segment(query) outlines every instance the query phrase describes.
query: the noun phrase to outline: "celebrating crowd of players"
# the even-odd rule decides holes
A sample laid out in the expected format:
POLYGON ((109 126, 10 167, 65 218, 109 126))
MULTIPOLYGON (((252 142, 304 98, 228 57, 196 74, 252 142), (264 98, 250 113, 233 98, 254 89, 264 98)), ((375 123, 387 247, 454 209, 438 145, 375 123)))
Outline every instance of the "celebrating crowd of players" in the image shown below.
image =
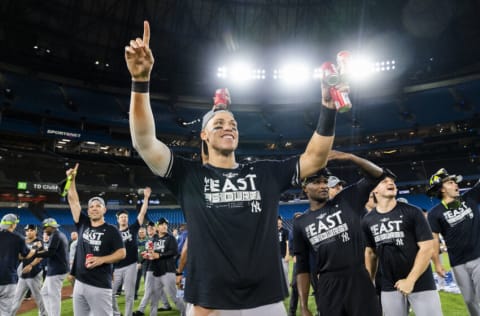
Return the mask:
MULTIPOLYGON (((322 99, 317 127, 302 154, 278 161, 258 161, 238 163, 235 157, 239 134, 234 114, 229 110, 230 96, 227 90, 217 90, 213 108, 201 119, 202 161, 195 161, 180 157, 156 137, 155 122, 150 104, 149 81, 154 59, 149 46, 151 28, 145 21, 143 38, 132 39, 125 48, 125 58, 132 80, 130 126, 133 145, 153 173, 176 195, 189 227, 188 241, 182 238, 183 251, 168 230, 168 221, 164 218, 146 226, 148 237, 142 235, 142 264, 138 264, 138 241, 147 210, 150 189, 145 189, 144 202, 135 222, 129 226, 128 211, 117 212, 117 226, 105 222, 106 204, 100 196, 88 199, 86 212, 82 210, 76 187, 78 164, 66 173, 72 182, 68 192, 68 201, 78 235, 73 263, 69 261, 67 239, 58 229, 56 219, 48 218, 41 223, 49 239, 45 245, 28 231, 35 229, 26 225, 27 241, 13 233, 19 220, 15 214, 5 214, 0 224, 0 239, 6 250, 0 258, 0 316, 16 313, 15 289, 22 293, 27 285, 39 305, 39 312, 48 315, 60 315, 61 306, 60 288, 69 271, 74 279, 73 305, 74 315, 121 315, 114 295, 122 283, 125 290, 125 315, 143 315, 146 305, 150 303, 150 315, 156 315, 159 300, 167 310, 171 299, 182 316, 241 316, 288 315, 283 302, 288 293, 287 273, 289 255, 294 256, 296 281, 302 316, 309 316, 308 299, 311 284, 314 288, 318 314, 325 316, 346 316, 407 315, 410 307, 420 316, 442 315, 442 310, 430 268, 431 258, 440 276, 445 272, 438 258, 439 234, 445 238, 454 274, 471 314, 480 316, 480 216, 478 206, 480 199, 480 183, 460 197, 458 185, 462 178, 440 170, 431 177, 428 192, 442 201, 429 212, 427 221, 420 208, 396 200, 397 190, 393 173, 355 155, 330 150, 334 139, 336 108, 327 88, 322 85, 322 99), (291 245, 287 245, 288 235, 278 218, 278 206, 281 192, 294 185, 302 186, 309 201, 309 209, 295 217, 291 245), (349 186, 329 174, 325 166, 330 159, 354 163, 363 173, 363 178, 349 186), (139 271, 145 271, 145 292, 137 312, 133 308, 139 271), (176 274, 186 273, 185 296, 178 295, 176 274), (46 278, 39 292, 38 266, 46 259, 46 278), (17 270, 19 257, 23 262, 20 283, 17 270)), ((293 305, 288 314, 295 315, 293 305)), ((347 87, 337 86, 342 93, 347 87)))

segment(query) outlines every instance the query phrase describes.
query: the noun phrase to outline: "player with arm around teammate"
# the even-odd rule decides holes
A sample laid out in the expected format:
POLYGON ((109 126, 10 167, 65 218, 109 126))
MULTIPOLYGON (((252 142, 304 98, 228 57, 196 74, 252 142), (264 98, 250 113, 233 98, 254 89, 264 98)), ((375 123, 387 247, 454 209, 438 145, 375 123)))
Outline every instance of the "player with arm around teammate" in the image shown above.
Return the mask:
POLYGON ((329 199, 328 177, 332 174, 326 169, 322 169, 316 175, 305 178, 303 188, 309 200, 310 208, 294 221, 294 254, 296 258, 298 292, 303 316, 308 316, 312 315, 308 307, 308 296, 310 284, 310 274, 319 274, 317 291, 320 315, 339 316, 353 315, 376 316, 381 315, 379 303, 374 288, 364 264, 364 240, 361 225, 361 218, 365 213, 364 206, 368 199, 370 192, 376 185, 388 172, 369 161, 351 154, 336 151, 332 151, 329 160, 339 160, 352 162, 360 168, 366 176, 357 182, 343 189, 333 199, 329 199), (315 263, 313 272, 309 260, 312 255, 315 263))

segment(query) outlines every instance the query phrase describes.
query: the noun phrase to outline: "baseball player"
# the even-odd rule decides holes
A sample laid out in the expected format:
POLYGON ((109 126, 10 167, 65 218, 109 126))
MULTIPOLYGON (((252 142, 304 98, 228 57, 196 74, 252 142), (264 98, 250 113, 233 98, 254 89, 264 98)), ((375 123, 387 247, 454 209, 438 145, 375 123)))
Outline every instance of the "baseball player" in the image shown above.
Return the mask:
POLYGON ((153 249, 150 250, 153 268, 154 296, 151 307, 151 316, 156 315, 159 297, 158 294, 163 290, 174 302, 181 314, 181 315, 185 315, 185 307, 184 303, 176 294, 176 275, 175 277, 176 267, 175 260, 178 253, 177 249, 178 245, 176 239, 168 233, 168 220, 162 217, 157 222, 157 226, 158 237, 154 242, 153 249))
POLYGON ((137 244, 138 232, 144 220, 148 207, 148 203, 151 192, 151 188, 148 187, 144 189, 144 198, 142 206, 136 220, 132 225, 128 226, 128 211, 124 210, 119 211, 116 216, 119 228, 126 250, 126 258, 116 263, 115 263, 113 290, 112 296, 114 313, 115 316, 121 315, 118 306, 115 294, 119 289, 122 283, 125 290, 125 316, 132 316, 134 300, 137 266, 138 247, 137 244))
POLYGON ((432 208, 428 213, 428 219, 434 236, 435 248, 433 259, 436 271, 440 276, 445 277, 445 270, 439 258, 440 247, 439 234, 443 235, 447 247, 451 266, 456 280, 468 309, 471 315, 480 316, 480 217, 478 205, 480 201, 480 180, 461 196, 458 185, 462 180, 462 176, 450 174, 443 168, 431 176, 427 193, 440 199, 440 203, 432 208))
POLYGON ((59 225, 55 219, 51 218, 46 218, 42 223, 43 230, 49 237, 48 243, 44 245, 44 249, 39 251, 36 255, 36 257, 43 258, 47 258, 47 272, 45 280, 41 290, 44 305, 49 316, 56 316, 61 314, 61 291, 64 279, 65 279, 69 271, 68 246, 68 241, 66 236, 62 232, 58 230, 59 225))
POLYGON ((149 47, 150 31, 148 22, 144 22, 144 36, 131 41, 125 49, 126 62, 133 81, 130 108, 130 122, 133 145, 154 173, 163 178, 170 190, 176 194, 189 226, 189 259, 187 263, 188 285, 185 290, 185 299, 190 305, 187 314, 199 316, 215 313, 221 316, 241 313, 245 315, 287 315, 283 301, 288 292, 281 263, 276 226, 278 204, 281 192, 324 166, 333 141, 336 112, 334 102, 328 99, 327 88, 323 89, 323 104, 320 108, 319 124, 302 155, 281 161, 258 161, 241 164, 237 163, 235 157, 239 134, 237 123, 232 112, 225 108, 231 101, 227 90, 218 90, 214 108, 203 117, 200 135, 203 143, 202 162, 185 159, 171 151, 165 144, 156 138, 154 117, 150 106, 149 81, 154 59, 149 47))
POLYGON ((105 200, 98 196, 90 198, 87 205, 88 216, 82 212, 78 194, 76 188, 76 177, 79 165, 77 163, 74 169, 69 169, 66 173, 71 179, 71 185, 68 191, 68 201, 77 230, 79 236, 72 274, 76 279, 73 294, 73 303, 74 315, 81 316, 87 315, 104 316, 109 316, 113 315, 112 296, 112 265, 126 257, 126 251, 120 233, 116 227, 105 222, 104 216, 106 212, 105 200))
MULTIPOLYGON (((29 289, 35 301, 41 316, 46 316, 47 314, 41 294, 42 283, 43 281, 41 262, 42 258, 31 258, 22 260, 22 271, 15 292, 15 297, 13 301, 12 311, 12 315, 16 315, 17 312, 26 294, 29 289)), ((29 224, 24 227, 26 237, 25 242, 28 248, 32 249, 36 248, 41 249, 43 246, 41 240, 37 238, 37 228, 34 224, 29 224)))
POLYGON ((367 248, 365 254, 367 266, 373 281, 375 277, 375 272, 377 264, 381 270, 381 304, 385 316, 408 316, 410 304, 417 316, 442 316, 440 299, 436 289, 430 264, 433 253, 433 240, 430 228, 423 214, 421 209, 412 205, 397 201, 396 196, 398 192, 395 182, 395 177, 391 175, 383 179, 373 191, 375 197, 377 201, 376 207, 364 217, 362 224, 366 239, 367 248))
POLYGON ((37 249, 29 249, 22 237, 14 233, 16 227, 19 222, 17 215, 10 213, 3 216, 0 225, 0 240, 2 243, 2 254, 0 258, 0 315, 10 315, 12 307, 14 303, 15 290, 18 279, 17 269, 19 262, 19 258, 24 259, 28 259, 35 255, 37 249))
POLYGON ((367 176, 356 183, 347 187, 340 192, 330 201, 329 196, 328 180, 330 173, 325 169, 320 170, 316 175, 306 178, 304 188, 310 203, 310 209, 294 221, 294 253, 296 257, 297 279, 302 315, 311 316, 308 306, 308 296, 311 272, 318 275, 316 293, 319 303, 319 310, 321 315, 337 316, 359 315, 370 316, 381 315, 380 308, 373 284, 370 279, 364 263, 364 239, 360 224, 361 218, 364 214, 364 207, 370 192, 387 172, 369 161, 351 154, 336 151, 332 151, 328 160, 348 160, 359 166, 367 176), (310 263, 310 256, 314 256, 315 263, 313 272, 310 263))

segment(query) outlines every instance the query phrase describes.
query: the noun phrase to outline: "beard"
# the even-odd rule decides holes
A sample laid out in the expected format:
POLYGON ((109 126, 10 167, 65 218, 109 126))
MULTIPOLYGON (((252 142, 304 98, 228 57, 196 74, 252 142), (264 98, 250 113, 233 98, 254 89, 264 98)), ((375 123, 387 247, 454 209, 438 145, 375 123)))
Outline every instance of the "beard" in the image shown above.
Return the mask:
POLYGON ((320 195, 311 197, 311 199, 318 203, 325 203, 329 198, 327 193, 326 196, 320 195))

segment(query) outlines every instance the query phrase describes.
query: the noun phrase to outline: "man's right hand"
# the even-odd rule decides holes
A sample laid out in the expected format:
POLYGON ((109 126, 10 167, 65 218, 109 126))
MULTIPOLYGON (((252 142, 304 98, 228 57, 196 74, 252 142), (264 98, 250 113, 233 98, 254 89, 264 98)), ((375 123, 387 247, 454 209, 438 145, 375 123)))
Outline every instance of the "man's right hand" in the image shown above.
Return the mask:
POLYGON ((144 21, 144 28, 143 39, 139 38, 134 39, 130 40, 129 46, 125 46, 125 58, 128 69, 131 75, 133 81, 150 81, 150 74, 153 67, 154 62, 154 58, 151 51, 149 47, 150 33, 150 29, 148 21, 144 21))
POLYGON ((78 167, 79 167, 79 163, 76 163, 74 168, 71 168, 66 171, 66 175, 67 177, 72 176, 73 178, 74 179, 77 173, 78 167))
POLYGON ((152 191, 150 187, 146 187, 144 190, 144 198, 148 198, 146 199, 150 198, 151 193, 152 191))
POLYGON ((446 274, 446 270, 444 269, 443 265, 435 265, 435 268, 436 272, 440 277, 445 278, 446 274))

